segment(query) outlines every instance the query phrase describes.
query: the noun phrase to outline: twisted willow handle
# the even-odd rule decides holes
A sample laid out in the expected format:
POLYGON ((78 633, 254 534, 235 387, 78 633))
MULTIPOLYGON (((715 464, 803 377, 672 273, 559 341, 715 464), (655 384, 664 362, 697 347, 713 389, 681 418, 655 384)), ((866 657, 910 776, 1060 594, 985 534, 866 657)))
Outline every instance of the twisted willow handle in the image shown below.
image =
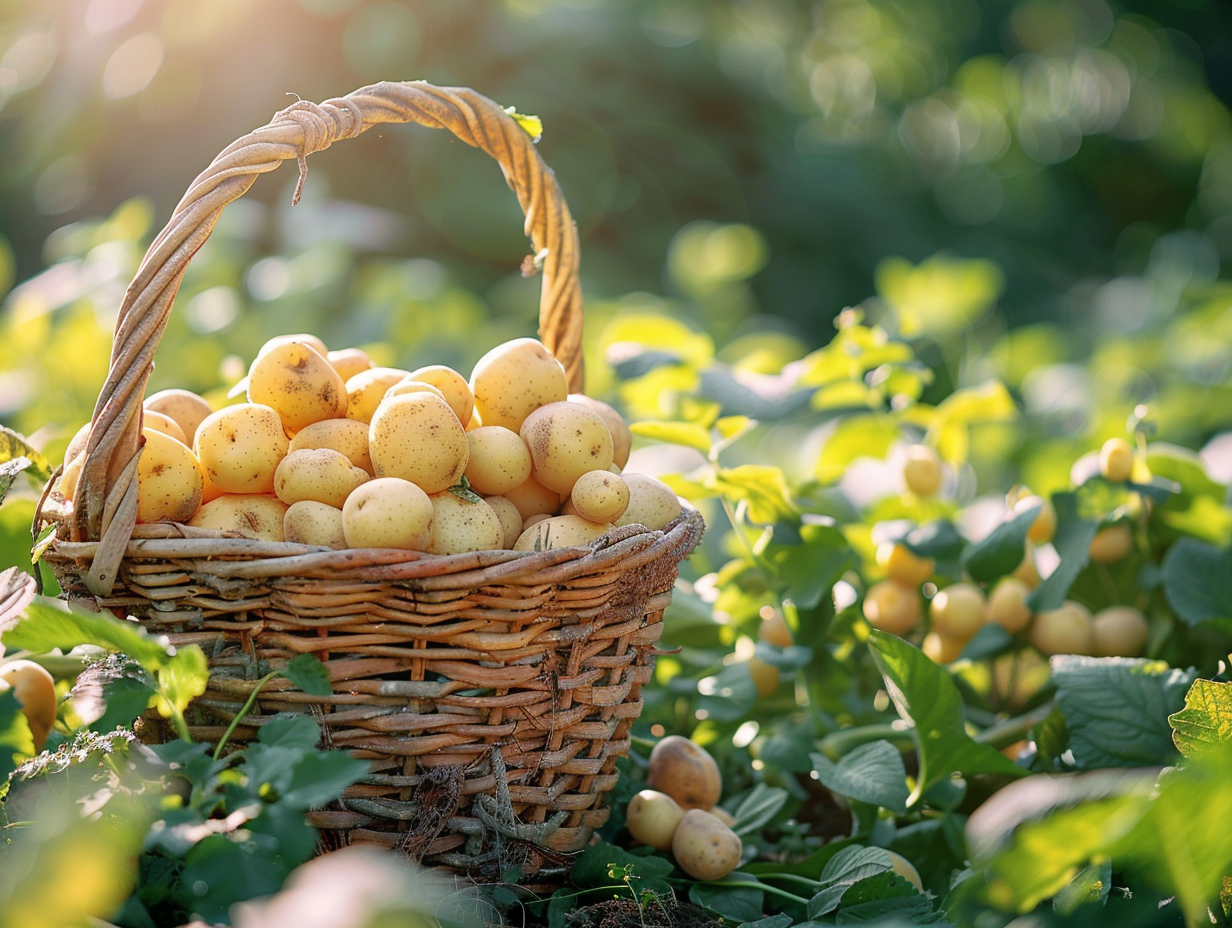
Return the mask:
POLYGON ((525 214, 525 227, 543 271, 539 335, 565 366, 572 392, 582 390, 582 302, 577 273, 579 257, 576 228, 551 170, 544 164, 527 132, 495 102, 467 88, 441 88, 422 82, 384 82, 317 105, 302 100, 277 113, 269 123, 232 143, 195 179, 146 254, 119 310, 107 379, 96 404, 68 532, 72 541, 99 540, 98 553, 84 580, 95 595, 109 594, 136 521, 136 476, 142 404, 156 349, 188 263, 210 234, 224 207, 244 194, 260 174, 275 170, 283 160, 297 159, 300 170, 296 201, 305 176, 307 155, 324 149, 338 139, 353 138, 377 124, 411 122, 433 128, 444 128, 496 159, 525 214))

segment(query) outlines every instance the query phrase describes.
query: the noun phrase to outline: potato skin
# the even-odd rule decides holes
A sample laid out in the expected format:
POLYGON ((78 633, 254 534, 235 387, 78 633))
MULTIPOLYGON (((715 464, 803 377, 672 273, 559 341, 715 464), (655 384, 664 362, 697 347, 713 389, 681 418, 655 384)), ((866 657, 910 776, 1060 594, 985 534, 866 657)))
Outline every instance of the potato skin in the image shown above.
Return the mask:
POLYGON ((137 522, 146 523, 167 520, 177 522, 185 522, 193 517, 200 505, 204 488, 204 478, 198 460, 184 444, 171 435, 145 427, 142 431, 144 441, 137 469, 138 492, 137 497, 137 522))
POLYGON ((668 794, 684 809, 710 809, 721 799, 722 786, 721 775, 716 761, 706 750, 689 739, 679 735, 669 735, 658 741, 650 755, 646 781, 648 787, 668 794))
POLYGON ((58 700, 53 677, 42 665, 26 659, 16 659, 0 665, 0 693, 11 688, 22 707, 22 712, 26 717, 32 734, 35 753, 41 752, 45 746, 47 738, 56 721, 58 700))
POLYGON ((644 474, 628 473, 621 476, 629 490, 629 502, 624 512, 614 523, 619 526, 641 524, 651 530, 660 530, 681 513, 682 508, 679 500, 672 490, 656 478, 644 474))
POLYGON ((187 524, 197 527, 233 533, 252 539, 281 542, 285 541, 284 522, 287 505, 271 494, 226 494, 202 506, 187 524))
POLYGON ((314 500, 340 509, 352 490, 369 479, 367 472, 353 465, 342 452, 326 448, 293 450, 279 463, 275 471, 275 494, 288 505, 304 500, 314 500))
POLYGON ((369 432, 369 448, 376 477, 399 477, 415 483, 428 494, 439 492, 459 483, 469 459, 469 445, 465 430, 447 403, 437 395, 422 392, 395 397, 379 405, 371 421, 369 432))
POLYGON ((613 526, 609 523, 593 523, 572 514, 547 517, 526 526, 514 545, 512 550, 527 551, 536 551, 567 547, 586 546, 611 530, 613 526))
POLYGON ((613 448, 611 434, 599 414, 581 404, 564 401, 541 406, 528 415, 522 425, 519 433, 529 449, 532 460, 532 474, 540 484, 562 495, 570 493, 574 484, 581 475, 591 470, 606 470, 613 462, 613 448))
POLYGON ((466 433, 469 446, 469 456, 465 474, 469 482, 476 492, 485 495, 501 495, 523 484, 531 475, 532 464, 530 452, 518 434, 501 426, 482 426, 466 433))
POLYGON ((474 366, 469 383, 475 405, 484 425, 500 425, 517 432, 528 415, 535 409, 548 403, 567 400, 568 392, 567 376, 563 366, 540 341, 532 338, 518 338, 500 345, 487 352, 474 366))
POLYGON ((366 351, 357 347, 326 351, 326 359, 342 378, 347 381, 356 374, 373 367, 373 361, 366 351))
POLYGON ((347 548, 382 547, 425 551, 431 542, 434 513, 431 497, 414 483, 397 477, 378 477, 359 486, 349 495, 343 507, 344 531, 347 548))
POLYGON ((577 514, 591 521, 602 522, 615 522, 627 509, 630 495, 628 487, 622 477, 606 470, 597 470, 583 473, 575 483, 570 494, 570 501, 577 514))
POLYGON ((739 866, 743 849, 742 841, 736 833, 711 812, 698 808, 686 811, 675 831, 671 847, 672 854, 680 868, 696 879, 706 881, 722 879, 739 866))
POLYGON ((409 378, 432 385, 440 390, 464 427, 471 419, 474 408, 474 398, 467 380, 460 373, 445 365, 429 365, 410 371, 409 378))
POLYGON ((627 424, 616 409, 603 401, 581 394, 569 394, 566 400, 584 405, 598 413, 607 425, 613 440, 613 463, 622 470, 626 465, 631 452, 632 436, 627 424))
POLYGON ((312 500, 302 500, 291 504, 284 515, 284 535, 287 542, 320 546, 336 549, 346 548, 342 509, 312 500))
POLYGON ((297 433, 289 442, 289 452, 312 448, 331 448, 344 454, 353 465, 366 471, 370 477, 374 475, 368 444, 368 424, 357 420, 343 417, 323 420, 309 425, 297 433))
POLYGON ((191 391, 178 388, 172 388, 153 393, 143 401, 144 408, 167 415, 179 425, 187 439, 186 443, 191 447, 194 441, 196 431, 201 422, 214 411, 209 402, 199 395, 191 391))
POLYGON ((259 404, 245 403, 225 407, 207 417, 198 428, 194 448, 210 482, 225 493, 246 494, 272 493, 274 489, 274 474, 276 467, 288 451, 289 443, 277 412, 271 407, 259 404))
POLYGON ((629 802, 626 811, 626 825, 631 835, 636 841, 662 851, 670 850, 676 829, 685 813, 671 797, 664 793, 649 788, 639 791, 629 802))
POLYGON ((402 369, 383 367, 373 367, 356 374, 346 381, 347 404, 345 417, 366 423, 370 422, 374 413, 388 389, 404 379, 409 372, 402 369))
POLYGON ((306 342, 292 340, 277 344, 260 354, 250 365, 247 392, 249 402, 267 405, 277 411, 287 433, 294 434, 312 422, 344 416, 347 404, 346 383, 323 355, 306 342))
POLYGON ((504 532, 500 519, 494 510, 482 499, 467 500, 447 489, 431 495, 434 515, 431 541, 427 549, 430 554, 449 554, 498 549, 502 547, 504 532))
POLYGON ((557 514, 561 506, 561 495, 543 486, 532 475, 525 482, 511 490, 501 494, 516 506, 524 521, 536 515, 550 516, 557 514))
POLYGON ((487 496, 483 499, 493 509, 501 523, 503 534, 501 548, 512 549, 523 529, 523 520, 516 506, 503 496, 487 496))

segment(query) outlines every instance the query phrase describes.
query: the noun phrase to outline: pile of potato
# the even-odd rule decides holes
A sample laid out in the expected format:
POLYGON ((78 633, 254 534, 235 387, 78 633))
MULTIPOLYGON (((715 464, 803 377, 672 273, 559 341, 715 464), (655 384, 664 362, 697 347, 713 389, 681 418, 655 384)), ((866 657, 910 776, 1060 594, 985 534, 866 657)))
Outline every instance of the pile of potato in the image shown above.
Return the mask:
MULTIPOLYGON (((635 524, 660 529, 681 512, 681 502, 664 483, 642 474, 623 474, 632 439, 620 415, 608 405, 580 394, 569 394, 564 366, 537 339, 519 338, 492 349, 475 366, 469 380, 447 366, 433 365, 412 371, 376 366, 361 349, 330 350, 314 335, 278 336, 263 345, 240 386, 247 400, 215 410, 201 396, 178 388, 157 393, 144 400, 143 445, 138 465, 138 522, 167 520, 259 539, 341 548, 387 547, 445 554, 505 548, 528 551, 587 544, 618 525, 635 524)), ((88 425, 70 443, 59 490, 71 502, 81 470, 88 425)))

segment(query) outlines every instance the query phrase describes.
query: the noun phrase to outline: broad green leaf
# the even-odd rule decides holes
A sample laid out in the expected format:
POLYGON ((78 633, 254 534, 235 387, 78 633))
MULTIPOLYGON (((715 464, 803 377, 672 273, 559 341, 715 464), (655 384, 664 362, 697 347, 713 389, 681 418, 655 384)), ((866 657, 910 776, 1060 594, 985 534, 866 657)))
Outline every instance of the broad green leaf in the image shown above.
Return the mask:
POLYGON ((1174 481, 1180 489, 1173 499, 1164 502, 1164 509, 1177 509, 1189 504, 1195 497, 1206 496, 1222 502, 1228 488, 1211 478, 1204 462, 1196 452, 1184 447, 1164 442, 1152 442, 1146 448, 1146 464, 1152 475, 1174 481))
POLYGON ((1045 719, 1033 727, 1030 734, 1031 740, 1035 742, 1039 758, 1050 764, 1060 760, 1067 747, 1069 739, 1069 732, 1064 714, 1054 705, 1045 719))
POLYGON ((736 663, 723 668, 717 675, 699 680, 697 686, 699 694, 698 707, 708 713, 708 717, 720 721, 734 721, 745 718, 757 703, 758 697, 756 688, 746 666, 742 663, 736 663))
POLYGON ((675 444, 696 449, 703 454, 709 454, 712 445, 710 431, 697 424, 689 422, 659 421, 641 421, 629 424, 630 431, 635 435, 657 441, 675 444))
POLYGON ((821 783, 833 792, 850 799, 875 805, 895 812, 904 813, 909 795, 904 764, 900 751, 890 742, 882 740, 859 746, 835 763, 818 752, 811 755, 815 771, 821 783))
POLYGON ((842 477, 851 463, 861 457, 884 458, 892 445, 900 437, 898 427, 889 417, 876 415, 857 415, 841 420, 827 438, 815 466, 815 476, 823 484, 834 483, 842 477))
POLYGON ((926 332, 944 334, 972 323, 993 305, 1006 284, 997 263, 984 259, 966 259, 938 253, 915 265, 900 257, 884 258, 876 267, 875 280, 877 291, 895 311, 903 336, 912 338, 926 332))
POLYGON ((940 563, 959 558, 964 547, 967 543, 954 524, 947 519, 938 519, 926 523, 915 528, 902 538, 902 542, 917 556, 931 558, 940 563))
POLYGON ((281 747, 303 750, 312 750, 320 740, 321 730, 319 724, 311 716, 284 714, 275 717, 260 727, 258 731, 258 743, 270 748, 281 747))
POLYGON ((882 872, 853 884, 842 896, 836 918, 837 925, 865 925, 890 923, 916 925, 939 925, 948 923, 929 898, 921 893, 903 877, 893 872, 882 872))
POLYGON ((3 642, 9 649, 25 649, 41 654, 57 648, 67 651, 80 644, 91 644, 125 653, 152 671, 165 665, 173 654, 173 649, 157 640, 136 622, 122 621, 110 616, 69 607, 39 597, 28 606, 25 619, 3 634, 3 642))
POLYGON ((24 760, 34 754, 33 736, 20 702, 12 690, 0 690, 0 795, 3 795, 3 786, 9 775, 24 760))
POLYGON ((329 696, 333 693, 328 670, 320 659, 309 653, 305 653, 294 656, 279 673, 304 693, 315 696, 329 696))
POLYGON ((673 864, 664 858, 651 855, 638 855, 620 847, 608 844, 589 845, 570 866, 570 878, 575 885, 582 888, 601 888, 619 884, 619 880, 610 873, 615 868, 623 868, 637 878, 634 883, 638 892, 649 891, 670 895, 671 889, 665 878, 673 871, 673 864))
POLYGON ((1057 516, 1057 527, 1052 543, 1060 558, 1057 568, 1028 596, 1027 605, 1036 613, 1059 608, 1063 603, 1075 579, 1089 561, 1090 545, 1098 527, 1096 519, 1079 515, 1079 499, 1075 493, 1054 493, 1052 500, 1057 516))
POLYGON ((304 754, 294 766, 290 779, 280 800, 290 808, 303 812, 313 808, 321 807, 337 799, 346 788, 358 782, 370 773, 370 764, 366 761, 353 757, 342 751, 318 751, 314 749, 304 754))
POLYGON ((1007 389, 999 381, 990 381, 977 387, 962 388, 952 393, 935 408, 928 431, 928 440, 940 453, 943 458, 953 464, 961 464, 968 458, 971 427, 981 424, 1012 421, 1017 414, 1017 409, 1007 389))
POLYGON ((746 882, 747 886, 718 885, 702 882, 695 882, 690 886, 688 896, 690 901, 731 921, 738 922, 757 918, 764 913, 765 894, 756 878, 741 873, 737 871, 724 878, 722 884, 746 882))
POLYGON ((1170 605, 1181 620, 1192 627, 1208 620, 1232 617, 1232 548, 1218 548, 1208 543, 1190 538, 1181 538, 1170 548, 1163 561, 1164 594, 1170 605))
POLYGON ((1079 871, 1071 881, 1054 896, 1052 902, 1054 910, 1064 915, 1072 915, 1080 906, 1098 903, 1102 904, 1108 896, 1111 886, 1112 872, 1110 860, 1105 859, 1079 871))
POLYGON ((1186 692, 1193 680, 1194 674, 1170 668, 1163 662, 1123 658, 1097 658, 1063 655, 1054 657, 1050 662, 1056 689, 1056 705, 1064 714, 1069 733, 1068 746, 1078 767, 1083 769, 1171 764, 1179 760, 1167 717, 1182 707, 1186 692))
POLYGON ((790 796, 785 789, 769 786, 763 783, 758 783, 744 796, 732 814, 735 820, 734 831, 743 837, 755 834, 765 827, 781 810, 790 796))
POLYGON ((168 706, 173 706, 176 712, 182 713, 193 699, 205 692, 209 677, 208 662, 200 646, 188 645, 177 650, 156 672, 160 684, 156 704, 158 711, 166 718, 172 714, 168 706))
POLYGON ((962 555, 962 565, 974 580, 981 583, 989 583, 1013 572, 1023 561, 1027 535, 1042 506, 1024 508, 996 526, 984 539, 968 548, 962 555))
POLYGON ((1013 643, 1013 637, 1004 627, 997 623, 987 623, 964 645, 959 658, 971 660, 980 660, 1000 654, 1008 650, 1013 643))
POLYGON ((908 799, 908 805, 914 804, 934 785, 954 775, 993 774, 1018 777, 1024 775, 1024 771, 992 747, 975 742, 965 731, 963 704, 958 689, 946 670, 936 664, 918 649, 900 638, 874 628, 870 633, 869 646, 898 714, 913 725, 912 733, 919 753, 919 773, 915 789, 908 799))
POLYGON ((781 913, 752 921, 742 922, 738 928, 791 928, 796 924, 794 920, 790 915, 781 913))
POLYGON ((781 519, 793 518, 798 512, 782 468, 770 465, 745 464, 732 468, 718 468, 707 478, 706 486, 733 500, 747 504, 749 519, 758 524, 771 524, 781 519))
POLYGON ((1213 748, 1226 745, 1232 741, 1232 683, 1200 679, 1194 681, 1185 698, 1185 708, 1169 716, 1168 721, 1173 730, 1172 736, 1177 749, 1186 757, 1196 757, 1213 748))
POLYGON ((894 864, 888 853, 883 848, 873 847, 852 846, 843 849, 827 862, 818 881, 821 887, 810 899, 807 908, 808 918, 816 918, 827 915, 839 907, 846 892, 854 885, 862 880, 891 871, 894 864))
POLYGON ((845 572, 856 565, 855 556, 842 532, 831 526, 806 524, 800 527, 801 543, 792 545, 773 543, 767 546, 763 556, 777 569, 777 579, 782 588, 782 596, 803 609, 812 609, 827 595, 845 572))

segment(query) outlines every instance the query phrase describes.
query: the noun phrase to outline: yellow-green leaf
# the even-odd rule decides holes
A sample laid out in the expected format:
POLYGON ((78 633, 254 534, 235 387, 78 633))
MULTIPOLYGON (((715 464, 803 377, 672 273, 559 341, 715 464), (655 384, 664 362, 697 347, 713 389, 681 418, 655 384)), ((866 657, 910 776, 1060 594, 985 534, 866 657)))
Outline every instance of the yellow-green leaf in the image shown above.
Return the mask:
POLYGON ((756 523, 767 524, 795 515, 797 510, 791 496, 784 473, 780 468, 766 465, 742 465, 734 468, 720 468, 707 480, 706 486, 727 497, 747 505, 749 518, 756 523))
POLYGON ((543 132, 543 125, 541 119, 537 116, 518 113, 513 106, 505 108, 505 112, 531 137, 533 141, 538 142, 542 136, 543 132))
POLYGON ((975 321, 995 302, 1004 288, 1004 278, 998 265, 991 261, 979 259, 971 260, 937 254, 916 265, 897 257, 884 259, 876 268, 875 279, 877 291, 898 316, 900 333, 909 339, 925 332, 946 333, 975 321))
POLYGON ((653 421, 632 422, 629 429, 633 434, 653 440, 681 445, 697 449, 704 454, 709 452, 711 445, 710 432, 699 425, 689 422, 653 421))
POLYGON ((1186 696, 1185 708, 1170 716, 1168 720, 1173 730, 1173 740, 1177 748, 1187 757, 1195 757, 1217 745, 1226 744, 1232 740, 1232 683, 1200 679, 1195 680, 1186 696))

